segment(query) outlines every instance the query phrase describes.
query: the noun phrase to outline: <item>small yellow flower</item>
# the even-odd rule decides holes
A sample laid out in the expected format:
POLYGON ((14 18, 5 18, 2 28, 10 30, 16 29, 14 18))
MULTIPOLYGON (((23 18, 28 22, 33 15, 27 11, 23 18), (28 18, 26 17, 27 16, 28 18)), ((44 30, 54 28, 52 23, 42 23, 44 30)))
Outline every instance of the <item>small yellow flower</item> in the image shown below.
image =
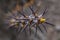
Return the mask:
POLYGON ((40 18, 40 23, 44 23, 46 20, 45 18, 40 18))

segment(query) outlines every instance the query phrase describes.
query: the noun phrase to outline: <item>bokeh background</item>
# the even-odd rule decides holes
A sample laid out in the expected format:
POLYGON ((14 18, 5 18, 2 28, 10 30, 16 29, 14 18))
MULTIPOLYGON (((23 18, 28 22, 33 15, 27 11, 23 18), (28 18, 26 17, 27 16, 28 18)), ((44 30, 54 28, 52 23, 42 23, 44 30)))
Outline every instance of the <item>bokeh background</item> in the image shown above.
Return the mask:
MULTIPOLYGON (((5 29, 7 28, 4 24, 4 20, 3 22, 5 14, 9 13, 7 12, 9 11, 15 7, 14 4, 15 6, 16 2, 15 0, 0 0, 0 40, 12 40, 13 39, 14 40, 60 40, 60 0, 34 0, 35 2, 33 6, 34 9, 38 8, 36 6, 36 5, 40 5, 41 2, 41 8, 40 8, 38 13, 40 14, 44 9, 46 5, 47 7, 48 5, 47 9, 48 7, 48 10, 44 17, 47 18, 49 18, 47 21, 54 24, 56 26, 53 27, 49 25, 45 25, 47 28, 47 33, 41 34, 43 33, 39 32, 39 31, 38 29, 37 36, 33 35, 35 34, 33 32, 31 36, 30 35, 26 36, 24 33, 24 32, 18 35, 17 38, 18 39, 15 38, 16 34, 15 36, 16 32, 14 31, 12 31, 8 32, 10 31, 6 32, 5 29)), ((32 12, 28 9, 30 8, 27 8, 23 10, 25 10, 25 11, 28 15, 31 14, 30 12, 32 12), (30 14, 28 14, 28 13, 29 13, 30 14)))

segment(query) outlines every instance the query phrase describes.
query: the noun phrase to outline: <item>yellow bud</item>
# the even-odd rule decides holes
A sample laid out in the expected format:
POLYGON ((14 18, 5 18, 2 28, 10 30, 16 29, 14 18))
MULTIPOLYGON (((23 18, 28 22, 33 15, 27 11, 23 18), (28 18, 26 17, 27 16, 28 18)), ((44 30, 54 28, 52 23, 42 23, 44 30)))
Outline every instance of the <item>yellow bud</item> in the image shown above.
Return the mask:
POLYGON ((45 18, 40 18, 40 23, 44 23, 46 20, 45 18))

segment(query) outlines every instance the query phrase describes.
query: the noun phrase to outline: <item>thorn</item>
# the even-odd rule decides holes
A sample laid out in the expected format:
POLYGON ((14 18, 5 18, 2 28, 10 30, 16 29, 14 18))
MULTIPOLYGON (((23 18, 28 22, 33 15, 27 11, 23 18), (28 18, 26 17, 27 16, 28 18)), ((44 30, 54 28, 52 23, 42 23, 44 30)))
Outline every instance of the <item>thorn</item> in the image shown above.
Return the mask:
POLYGON ((29 31, 31 36, 31 27, 29 25, 29 31))
POLYGON ((42 24, 42 25, 44 28, 46 32, 47 32, 47 31, 46 27, 42 24))
POLYGON ((29 7, 31 10, 33 15, 35 16, 35 13, 31 7, 29 7))
POLYGON ((36 32, 35 37, 37 34, 37 25, 36 28, 36 32))
POLYGON ((22 16, 26 17, 22 12, 18 11, 18 14, 19 12, 22 16))
POLYGON ((21 31, 22 33, 28 26, 28 25, 27 23, 21 31))
POLYGON ((43 17, 45 15, 47 10, 46 9, 48 8, 45 8, 45 9, 42 15, 43 17))
POLYGON ((52 26, 54 26, 56 25, 46 22, 45 23, 50 25, 52 26))
POLYGON ((39 30, 43 33, 43 32, 40 27, 41 26, 38 26, 39 30))

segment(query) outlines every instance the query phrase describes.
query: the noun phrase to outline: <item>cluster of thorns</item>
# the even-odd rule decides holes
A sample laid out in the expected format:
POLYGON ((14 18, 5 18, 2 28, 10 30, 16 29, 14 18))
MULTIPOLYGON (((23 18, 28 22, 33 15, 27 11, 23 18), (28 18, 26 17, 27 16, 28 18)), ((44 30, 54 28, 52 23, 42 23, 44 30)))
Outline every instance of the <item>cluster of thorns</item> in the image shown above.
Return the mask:
POLYGON ((46 7, 42 14, 38 15, 38 13, 37 13, 39 8, 37 8, 37 9, 34 13, 34 9, 33 11, 32 7, 29 7, 32 12, 32 13, 33 14, 28 16, 23 13, 25 12, 20 13, 22 12, 18 11, 21 16, 22 14, 22 16, 14 18, 10 20, 11 25, 9 26, 10 28, 14 27, 19 30, 17 31, 20 32, 27 31, 25 30, 29 28, 29 32, 31 33, 32 28, 35 28, 37 33, 38 28, 42 33, 42 30, 40 26, 40 23, 45 30, 47 33, 47 30, 44 24, 44 23, 47 24, 54 26, 54 25, 46 21, 46 19, 42 16, 44 16, 47 10, 45 9, 47 9, 46 7))

